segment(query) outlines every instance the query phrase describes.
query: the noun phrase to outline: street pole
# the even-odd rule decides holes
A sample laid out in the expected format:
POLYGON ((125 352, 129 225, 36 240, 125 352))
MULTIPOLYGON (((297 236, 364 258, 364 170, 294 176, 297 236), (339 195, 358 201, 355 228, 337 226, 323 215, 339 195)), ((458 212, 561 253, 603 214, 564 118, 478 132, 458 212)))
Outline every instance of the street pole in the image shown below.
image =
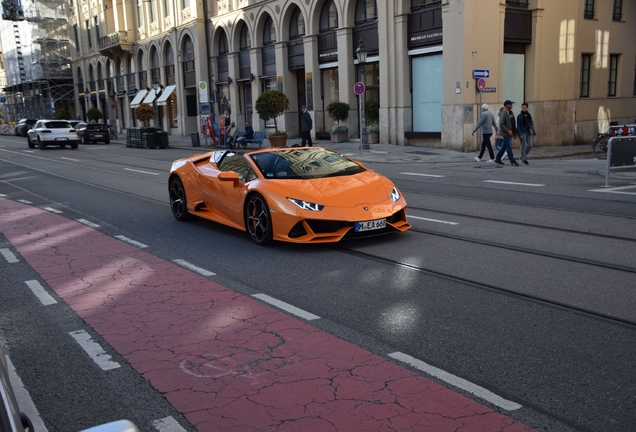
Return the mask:
MULTIPOLYGON (((361 116, 360 125, 361 129, 360 134, 361 138, 360 151, 370 149, 368 142, 368 135, 366 129, 365 102, 366 87, 364 90, 360 95, 360 110, 361 116)), ((358 62, 360 74, 360 82, 364 86, 367 56, 367 51, 363 43, 362 38, 360 38, 358 47, 355 52, 358 62)))

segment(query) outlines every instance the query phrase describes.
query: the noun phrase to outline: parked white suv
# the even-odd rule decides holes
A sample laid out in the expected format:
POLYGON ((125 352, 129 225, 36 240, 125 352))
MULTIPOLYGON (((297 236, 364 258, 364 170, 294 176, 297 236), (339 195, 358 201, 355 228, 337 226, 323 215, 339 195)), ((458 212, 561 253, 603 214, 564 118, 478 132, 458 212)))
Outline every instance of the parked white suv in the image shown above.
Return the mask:
POLYGON ((74 149, 78 149, 78 138, 75 130, 67 120, 38 120, 27 133, 27 137, 29 148, 34 148, 36 144, 42 150, 47 146, 52 145, 56 145, 63 148, 68 144, 74 149))

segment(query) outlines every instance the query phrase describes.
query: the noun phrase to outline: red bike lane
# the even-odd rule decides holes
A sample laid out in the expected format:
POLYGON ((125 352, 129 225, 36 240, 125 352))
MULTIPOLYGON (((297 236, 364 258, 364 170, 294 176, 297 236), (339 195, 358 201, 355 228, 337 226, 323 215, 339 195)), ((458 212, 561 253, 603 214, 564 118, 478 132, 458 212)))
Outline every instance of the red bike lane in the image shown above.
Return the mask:
POLYGON ((457 431, 528 431, 533 430, 473 400, 387 360, 246 296, 237 293, 192 272, 82 224, 31 206, 0 198, 0 231, 49 286, 200 431, 457 431))

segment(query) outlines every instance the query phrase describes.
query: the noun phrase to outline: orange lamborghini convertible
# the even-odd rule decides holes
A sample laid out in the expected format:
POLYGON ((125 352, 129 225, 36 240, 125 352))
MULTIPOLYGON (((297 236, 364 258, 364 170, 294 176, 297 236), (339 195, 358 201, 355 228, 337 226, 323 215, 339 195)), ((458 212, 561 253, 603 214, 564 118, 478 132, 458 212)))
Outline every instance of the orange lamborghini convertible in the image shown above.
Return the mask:
POLYGON ((169 178, 169 197, 173 216, 180 221, 188 220, 194 215, 246 231, 256 243, 266 245, 273 240, 302 243, 336 242, 344 238, 408 230, 410 226, 406 217, 406 201, 394 184, 387 178, 374 172, 334 151, 319 147, 265 149, 247 152, 223 150, 197 155, 173 162, 169 178))

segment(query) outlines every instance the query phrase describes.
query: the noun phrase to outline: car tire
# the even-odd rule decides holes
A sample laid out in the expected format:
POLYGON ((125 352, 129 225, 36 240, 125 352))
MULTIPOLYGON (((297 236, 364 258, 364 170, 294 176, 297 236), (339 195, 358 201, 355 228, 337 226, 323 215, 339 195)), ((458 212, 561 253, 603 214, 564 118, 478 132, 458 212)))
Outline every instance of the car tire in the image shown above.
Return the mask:
POLYGON ((70 145, 72 149, 77 149, 78 147, 78 142, 72 142, 70 145))
POLYGON ((46 146, 41 140, 39 136, 38 135, 37 140, 38 146, 40 150, 44 150, 46 147, 46 146))
POLYGON ((192 219, 192 215, 188 212, 187 205, 187 201, 185 189, 182 182, 179 177, 175 177, 169 181, 169 199, 172 212, 175 218, 180 221, 187 221, 192 219))
POLYGON ((28 147, 31 149, 35 148, 35 144, 31 141, 30 137, 27 134, 27 139, 28 147))
POLYGON ((257 193, 254 193, 248 196, 245 208, 245 218, 246 230, 254 242, 263 246, 271 244, 273 240, 273 231, 271 214, 266 201, 263 196, 257 193))
POLYGON ((82 144, 88 144, 88 142, 85 135, 82 135, 82 136, 81 140, 82 144))
POLYGON ((110 139, 107 139, 104 141, 106 145, 110 144, 110 139))

